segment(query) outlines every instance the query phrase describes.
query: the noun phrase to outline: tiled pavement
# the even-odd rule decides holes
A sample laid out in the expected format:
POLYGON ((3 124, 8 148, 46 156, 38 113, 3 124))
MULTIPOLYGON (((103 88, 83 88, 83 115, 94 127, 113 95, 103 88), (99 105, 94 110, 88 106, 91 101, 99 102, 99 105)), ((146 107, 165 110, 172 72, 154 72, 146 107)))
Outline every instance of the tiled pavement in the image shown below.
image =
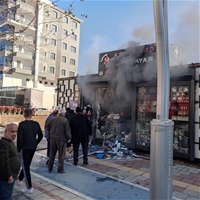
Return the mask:
MULTIPOLYGON (((150 164, 149 160, 138 158, 125 159, 115 160, 96 159, 93 155, 89 157, 90 164, 84 168, 96 171, 97 172, 102 173, 114 178, 145 187, 145 188, 149 188, 150 176, 149 172, 150 170, 150 164)), ((191 199, 195 200, 196 199, 200 200, 200 169, 195 168, 181 165, 174 165, 173 168, 173 191, 172 196, 181 199, 185 199, 189 200, 191 199)))
MULTIPOLYGON (((80 167, 106 175, 115 179, 121 180, 128 183, 141 186, 149 189, 149 178, 150 164, 149 160, 138 158, 123 159, 118 160, 110 159, 96 159, 94 155, 90 155, 89 158, 89 165, 80 167)), ((89 198, 75 191, 63 186, 53 182, 50 180, 32 173, 33 181, 34 193, 30 195, 24 195, 20 192, 22 187, 15 186, 13 196, 13 200, 36 199, 42 199, 40 200, 49 199, 81 199, 89 199, 89 198)), ((173 191, 172 196, 180 199, 184 199, 191 200, 200 199, 200 169, 177 164, 173 166, 173 191)), ((40 151, 44 156, 46 154, 46 150, 40 151)), ((43 140, 45 146, 46 146, 44 138, 43 140)), ((2 129, 1 132, 0 137, 2 134, 2 129)), ((71 161, 67 163, 72 163, 71 161)))
MULTIPOLYGON (((94 155, 89 156, 89 165, 85 166, 78 166, 87 170, 98 172, 118 180, 121 180, 128 183, 141 186, 149 189, 149 169, 149 160, 138 158, 123 159, 118 160, 110 159, 111 160, 103 159, 96 159, 94 155)), ((174 165, 173 168, 173 191, 172 196, 179 199, 195 200, 200 199, 200 169, 195 168, 181 165, 174 165)), ((92 199, 68 188, 58 184, 50 180, 36 174, 32 174, 33 178, 33 184, 34 190, 33 194, 29 195, 24 195, 28 198, 25 199, 39 199, 41 200, 46 199, 50 200, 51 199, 61 200, 62 199, 73 199, 77 200, 92 199)), ((15 193, 20 191, 23 187, 15 186, 15 193)), ((19 198, 19 200, 24 199, 26 198, 19 198)), ((18 198, 13 198, 15 200, 18 198)))

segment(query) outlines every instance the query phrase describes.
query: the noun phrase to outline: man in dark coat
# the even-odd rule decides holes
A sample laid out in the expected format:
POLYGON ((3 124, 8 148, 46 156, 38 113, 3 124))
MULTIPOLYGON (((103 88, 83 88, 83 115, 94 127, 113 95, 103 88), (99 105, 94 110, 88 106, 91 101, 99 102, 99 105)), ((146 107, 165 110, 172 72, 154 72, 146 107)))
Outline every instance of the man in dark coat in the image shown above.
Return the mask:
MULTIPOLYGON (((72 111, 72 109, 68 107, 66 110, 66 112, 65 116, 68 120, 70 125, 71 119, 75 116, 77 115, 75 114, 73 109, 72 111)), ((69 154, 71 154, 73 150, 72 143, 73 142, 69 142, 68 144, 67 142, 67 150, 69 154)))
POLYGON ((76 116, 71 119, 71 121, 70 126, 72 135, 73 151, 73 155, 74 163, 72 164, 77 165, 78 163, 78 151, 80 144, 81 144, 83 156, 83 165, 87 165, 88 163, 88 145, 89 139, 92 135, 92 131, 91 124, 87 117, 88 116, 83 115, 81 110, 80 107, 77 107, 76 110, 76 116))
POLYGON ((15 140, 17 133, 17 125, 13 123, 6 125, 4 135, 1 139, 0 142, 0 191, 0 200, 10 200, 12 195, 14 185, 15 181, 20 169, 20 160, 18 155, 17 148, 14 143, 13 141, 15 140))
POLYGON ((53 169, 54 162, 56 155, 57 151, 58 153, 58 167, 57 172, 60 173, 65 173, 64 166, 64 161, 66 150, 66 143, 70 142, 71 140, 71 131, 70 129, 68 120, 65 118, 65 114, 66 110, 63 108, 62 107, 59 111, 59 116, 51 120, 47 125, 47 130, 51 131, 50 132, 50 154, 49 158, 48 167, 49 172, 51 172, 53 169))

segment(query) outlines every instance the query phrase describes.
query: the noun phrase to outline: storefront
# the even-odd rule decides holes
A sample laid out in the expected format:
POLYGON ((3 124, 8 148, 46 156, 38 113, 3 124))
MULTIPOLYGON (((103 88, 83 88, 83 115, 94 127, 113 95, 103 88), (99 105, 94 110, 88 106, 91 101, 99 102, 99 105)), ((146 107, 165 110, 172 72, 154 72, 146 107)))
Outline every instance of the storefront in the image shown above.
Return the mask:
MULTIPOLYGON (((83 108, 90 104, 93 111, 93 133, 95 141, 100 141, 107 142, 111 147, 116 140, 128 148, 140 151, 150 152, 151 136, 150 132, 151 128, 150 123, 152 119, 156 119, 157 93, 157 72, 156 49, 155 43, 143 46, 102 53, 99 56, 99 73, 95 75, 80 76, 76 78, 80 91, 80 102, 79 106, 83 108)), ((173 141, 174 157, 184 158, 189 160, 200 159, 199 153, 197 141, 199 133, 196 131, 195 104, 196 79, 195 70, 187 65, 176 66, 170 67, 170 80, 169 119, 174 120, 174 134, 173 141)), ((67 105, 68 102, 64 102, 63 105, 58 101, 59 106, 67 105)), ((67 92, 63 92, 60 96, 67 96, 67 92)), ((62 92, 62 86, 58 83, 58 87, 62 92)))

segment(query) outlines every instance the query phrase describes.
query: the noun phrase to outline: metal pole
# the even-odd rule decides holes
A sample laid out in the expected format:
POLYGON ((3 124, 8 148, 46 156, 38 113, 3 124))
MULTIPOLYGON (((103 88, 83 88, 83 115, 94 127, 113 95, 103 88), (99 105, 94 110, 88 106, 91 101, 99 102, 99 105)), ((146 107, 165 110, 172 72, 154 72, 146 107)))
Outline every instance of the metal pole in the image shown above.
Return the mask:
POLYGON ((38 24, 41 24, 41 20, 40 17, 41 19, 40 13, 41 7, 40 2, 41 4, 41 0, 36 0, 36 17, 35 32, 36 30, 35 37, 35 48, 34 65, 34 83, 33 87, 36 88, 38 87, 38 78, 39 62, 40 46, 41 30, 38 29, 42 26, 38 24))
POLYGON ((172 171, 173 163, 173 121, 168 119, 169 111, 169 88, 170 84, 169 59, 168 34, 167 5, 167 0, 154 0, 154 16, 156 35, 157 57, 157 114, 156 119, 152 120, 151 125, 151 150, 150 159, 150 199, 155 200, 161 200, 172 199, 172 177, 173 169, 172 171))

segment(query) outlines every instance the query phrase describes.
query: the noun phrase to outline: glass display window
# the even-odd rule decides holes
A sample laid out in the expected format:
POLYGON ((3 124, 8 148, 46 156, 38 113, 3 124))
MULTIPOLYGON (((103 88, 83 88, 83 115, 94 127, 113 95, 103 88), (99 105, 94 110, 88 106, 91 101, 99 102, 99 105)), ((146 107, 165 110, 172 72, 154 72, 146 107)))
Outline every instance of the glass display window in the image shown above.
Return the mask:
POLYGON ((156 87, 140 87, 138 88, 137 103, 137 107, 136 126, 136 143, 137 145, 148 146, 149 148, 150 144, 150 132, 151 128, 150 127, 150 123, 152 119, 155 119, 156 115, 156 108, 157 92, 156 87))

